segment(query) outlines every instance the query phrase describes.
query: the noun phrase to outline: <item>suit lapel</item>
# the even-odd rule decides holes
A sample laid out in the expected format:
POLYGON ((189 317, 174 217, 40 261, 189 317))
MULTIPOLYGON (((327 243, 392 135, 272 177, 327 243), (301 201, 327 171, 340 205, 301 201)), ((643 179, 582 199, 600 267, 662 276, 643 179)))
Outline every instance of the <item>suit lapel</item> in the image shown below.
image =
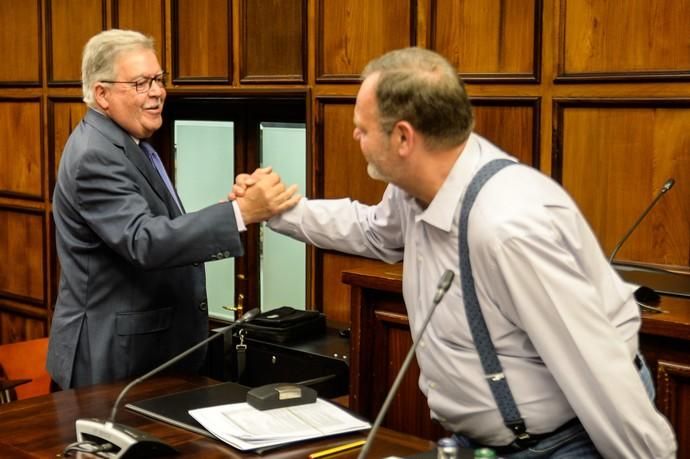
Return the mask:
POLYGON ((171 217, 176 217, 182 214, 180 209, 168 189, 163 180, 149 159, 139 146, 130 138, 130 142, 124 146, 124 153, 144 176, 156 193, 165 203, 171 217))
POLYGON ((162 179, 143 151, 127 133, 109 118, 94 111, 95 110, 89 109, 85 117, 86 122, 92 125, 117 146, 122 149, 126 156, 144 177, 154 191, 163 201, 166 205, 170 216, 174 218, 181 215, 181 211, 171 195, 162 179))

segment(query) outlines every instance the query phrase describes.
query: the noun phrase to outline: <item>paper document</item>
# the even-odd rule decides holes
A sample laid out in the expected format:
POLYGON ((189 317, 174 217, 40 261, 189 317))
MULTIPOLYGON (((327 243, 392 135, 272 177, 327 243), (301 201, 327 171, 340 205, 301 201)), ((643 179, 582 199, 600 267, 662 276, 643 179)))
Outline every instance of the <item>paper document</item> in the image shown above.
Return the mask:
POLYGON ((357 418, 340 408, 320 398, 314 403, 262 411, 258 410, 246 403, 237 403, 190 410, 189 414, 207 430, 220 439, 240 450, 249 450, 331 435, 356 431, 371 428, 370 424, 357 418))

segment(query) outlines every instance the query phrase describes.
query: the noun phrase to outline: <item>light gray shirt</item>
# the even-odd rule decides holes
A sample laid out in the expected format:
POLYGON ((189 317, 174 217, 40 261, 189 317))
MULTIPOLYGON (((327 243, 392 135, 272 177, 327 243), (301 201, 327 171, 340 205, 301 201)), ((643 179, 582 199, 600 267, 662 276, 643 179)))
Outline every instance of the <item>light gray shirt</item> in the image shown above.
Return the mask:
MULTIPOLYGON (((558 184, 531 167, 508 167, 487 183, 477 198, 469 222, 470 255, 478 298, 505 375, 530 434, 550 432, 577 415, 600 452, 607 457, 646 458, 674 458, 675 440, 670 426, 650 402, 632 360, 638 349, 637 335, 641 321, 631 286, 623 282, 608 263, 594 235, 575 203, 558 184)), ((426 209, 398 187, 389 184, 380 203, 372 207, 348 200, 303 200, 292 210, 270 221, 271 228, 322 248, 338 250, 391 262, 403 261, 403 292, 413 336, 417 335, 428 312, 441 275, 448 268, 456 273, 453 284, 441 303, 420 342, 416 355, 421 371, 419 385, 428 400, 432 415, 450 431, 459 432, 485 444, 505 445, 515 438, 504 425, 484 376, 466 319, 460 285, 458 250, 458 216, 466 187, 478 169, 492 159, 510 157, 480 136, 473 134, 437 195, 426 209)))

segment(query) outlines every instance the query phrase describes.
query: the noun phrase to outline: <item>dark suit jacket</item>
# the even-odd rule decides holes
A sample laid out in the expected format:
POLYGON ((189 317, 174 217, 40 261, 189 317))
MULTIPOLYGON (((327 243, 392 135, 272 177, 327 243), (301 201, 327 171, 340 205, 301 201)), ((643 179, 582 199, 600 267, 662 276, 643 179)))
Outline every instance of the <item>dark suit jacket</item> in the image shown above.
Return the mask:
MULTIPOLYGON (((208 325, 204 262, 243 254, 231 203, 216 204, 194 213, 182 214, 155 169, 133 139, 113 121, 90 109, 68 140, 60 164, 53 202, 57 250, 61 267, 60 285, 51 327, 47 366, 54 380, 64 388, 131 378, 142 374, 208 336, 208 325)), ((181 367, 197 370, 203 359, 203 351, 185 360, 181 367)))

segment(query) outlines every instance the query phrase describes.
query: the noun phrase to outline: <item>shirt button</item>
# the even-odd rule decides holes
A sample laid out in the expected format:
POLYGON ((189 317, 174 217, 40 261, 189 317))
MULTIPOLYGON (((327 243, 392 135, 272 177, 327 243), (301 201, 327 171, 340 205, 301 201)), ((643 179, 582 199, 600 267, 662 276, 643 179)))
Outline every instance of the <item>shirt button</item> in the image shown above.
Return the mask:
POLYGON ((229 251, 225 251, 224 253, 224 257, 227 258, 228 258, 232 255, 231 254, 229 251))
POLYGON ((207 302, 206 300, 202 300, 199 305, 199 309, 203 311, 205 311, 209 308, 207 306, 207 302))
POLYGON ((420 341, 420 347, 425 347, 425 343, 424 341, 420 341))
POLYGON ((429 386, 431 389, 435 389, 436 385, 434 382, 430 382, 429 386))

